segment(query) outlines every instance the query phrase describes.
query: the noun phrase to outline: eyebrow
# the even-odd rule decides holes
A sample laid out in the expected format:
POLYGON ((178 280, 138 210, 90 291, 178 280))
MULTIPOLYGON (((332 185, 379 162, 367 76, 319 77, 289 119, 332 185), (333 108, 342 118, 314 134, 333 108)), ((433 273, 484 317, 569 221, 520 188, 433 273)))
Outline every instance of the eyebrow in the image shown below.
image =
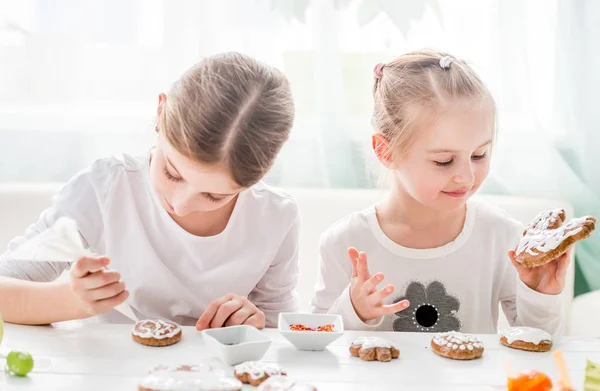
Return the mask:
MULTIPOLYGON (((427 152, 432 153, 454 153, 459 152, 458 150, 448 149, 433 149, 435 150, 430 150, 427 152)), ((490 144, 491 144, 492 140, 489 140, 487 141, 475 149, 479 149, 490 144)))

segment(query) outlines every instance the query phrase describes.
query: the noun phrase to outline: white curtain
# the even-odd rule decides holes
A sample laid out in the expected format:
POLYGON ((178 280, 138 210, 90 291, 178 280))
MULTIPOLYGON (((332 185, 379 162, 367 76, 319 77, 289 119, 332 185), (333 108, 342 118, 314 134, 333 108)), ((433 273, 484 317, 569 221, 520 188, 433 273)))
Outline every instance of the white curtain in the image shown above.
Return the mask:
MULTIPOLYGON (((599 166, 600 134, 595 126, 600 122, 600 111, 594 109, 600 84, 600 55, 596 47, 600 37, 600 3, 594 0, 135 0, 0 0, 0 182, 35 181, 63 181, 98 157, 121 152, 144 153, 153 144, 153 119, 157 97, 191 64, 210 53, 233 50, 245 52, 282 69, 290 77, 297 106, 297 119, 291 137, 267 180, 280 186, 345 187, 371 187, 366 168, 370 159, 372 69, 377 62, 385 62, 406 51, 427 47, 447 51, 470 62, 487 82, 499 106, 499 143, 484 192, 562 198, 572 201, 578 213, 600 214, 600 177, 595 168, 599 166)), ((578 263, 592 288, 600 289, 599 245, 596 238, 578 252, 586 259, 578 263)))

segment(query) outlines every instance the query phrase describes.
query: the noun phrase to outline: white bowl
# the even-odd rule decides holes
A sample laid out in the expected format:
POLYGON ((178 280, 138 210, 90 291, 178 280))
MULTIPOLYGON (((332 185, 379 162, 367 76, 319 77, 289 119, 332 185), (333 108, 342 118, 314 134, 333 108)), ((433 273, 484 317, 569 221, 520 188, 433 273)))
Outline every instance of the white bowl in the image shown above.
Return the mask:
POLYGON ((260 360, 271 345, 272 339, 264 333, 254 327, 245 325, 220 328, 207 329, 202 332, 204 340, 211 350, 227 365, 235 365, 247 361, 260 360))
POLYGON ((320 351, 325 349, 329 344, 337 339, 342 335, 344 330, 341 315, 323 314, 297 313, 280 313, 278 321, 278 329, 283 336, 299 350, 320 351), (334 331, 330 332, 318 331, 293 331, 289 329, 291 324, 302 324, 311 328, 316 328, 328 324, 334 324, 334 331))

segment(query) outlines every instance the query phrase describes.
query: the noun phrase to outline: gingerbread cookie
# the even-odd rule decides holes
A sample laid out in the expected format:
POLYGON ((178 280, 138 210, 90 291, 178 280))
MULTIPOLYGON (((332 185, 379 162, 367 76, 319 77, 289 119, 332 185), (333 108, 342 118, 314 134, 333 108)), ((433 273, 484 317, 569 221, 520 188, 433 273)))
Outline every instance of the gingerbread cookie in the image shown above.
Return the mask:
POLYGON ((182 335, 182 331, 180 327, 174 323, 168 321, 158 320, 143 320, 138 322, 133 326, 132 335, 133 339, 137 342, 144 345, 158 347, 171 345, 180 341, 182 335))
POLYGON ((234 368, 234 373, 237 379, 246 384, 250 384, 256 387, 272 376, 285 376, 288 374, 278 366, 274 364, 265 363, 258 361, 249 361, 244 363, 236 365, 234 368))
POLYGON ((567 251, 571 245, 580 240, 586 239, 595 228, 596 218, 592 216, 586 216, 579 218, 573 219, 565 223, 565 213, 562 208, 543 212, 536 216, 525 230, 516 251, 516 261, 527 267, 535 267, 543 265, 557 258, 567 251))
POLYGON ((351 356, 359 357, 363 360, 368 361, 379 361, 386 362, 399 357, 400 352, 390 341, 377 337, 360 337, 351 344, 350 349, 351 356))
POLYGON ((550 350, 553 344, 551 335, 545 331, 540 329, 529 327, 509 327, 501 333, 500 342, 505 346, 526 351, 541 352, 546 352, 550 350))
POLYGON ((183 390, 206 391, 242 391, 243 384, 237 379, 224 377, 224 372, 215 367, 204 365, 200 366, 194 365, 181 365, 179 366, 161 366, 152 370, 149 375, 140 382, 138 386, 138 391, 176 391, 183 390))
POLYGON ((276 375, 269 378, 265 381, 258 387, 258 391, 318 391, 315 387, 309 384, 299 383, 287 376, 276 375))
POLYGON ((484 351, 483 343, 476 337, 470 335, 452 331, 435 335, 432 339, 431 346, 435 353, 443 357, 459 360, 469 360, 481 357, 484 351))

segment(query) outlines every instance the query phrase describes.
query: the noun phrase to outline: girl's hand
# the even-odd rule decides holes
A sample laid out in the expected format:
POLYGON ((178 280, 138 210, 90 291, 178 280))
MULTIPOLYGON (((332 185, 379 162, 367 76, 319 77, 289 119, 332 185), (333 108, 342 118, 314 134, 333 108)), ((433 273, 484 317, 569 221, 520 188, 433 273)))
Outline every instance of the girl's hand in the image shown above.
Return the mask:
POLYGON ((384 277, 382 273, 371 275, 368 269, 367 258, 365 252, 359 252, 354 248, 348 248, 348 254, 352 262, 352 274, 350 288, 350 298, 355 311, 359 318, 364 322, 401 311, 409 307, 410 303, 407 299, 391 305, 384 305, 382 300, 394 293, 394 286, 388 285, 377 291, 377 285, 384 281, 384 277))
POLYGON ((566 275, 572 252, 572 246, 568 251, 556 259, 541 266, 533 268, 529 268, 517 263, 515 250, 510 250, 508 254, 521 280, 530 288, 540 293, 551 295, 560 294, 564 288, 566 275))
POLYGON ((197 321, 196 328, 200 330, 238 325, 250 325, 262 330, 265 326, 265 316, 263 312, 259 310, 256 306, 245 297, 232 294, 227 294, 211 303, 197 321))
POLYGON ((117 271, 104 269, 110 262, 107 257, 85 257, 77 261, 70 270, 70 289, 78 299, 85 316, 91 316, 105 313, 122 303, 127 299, 130 293, 126 290, 124 282, 120 280, 120 275, 117 271))

